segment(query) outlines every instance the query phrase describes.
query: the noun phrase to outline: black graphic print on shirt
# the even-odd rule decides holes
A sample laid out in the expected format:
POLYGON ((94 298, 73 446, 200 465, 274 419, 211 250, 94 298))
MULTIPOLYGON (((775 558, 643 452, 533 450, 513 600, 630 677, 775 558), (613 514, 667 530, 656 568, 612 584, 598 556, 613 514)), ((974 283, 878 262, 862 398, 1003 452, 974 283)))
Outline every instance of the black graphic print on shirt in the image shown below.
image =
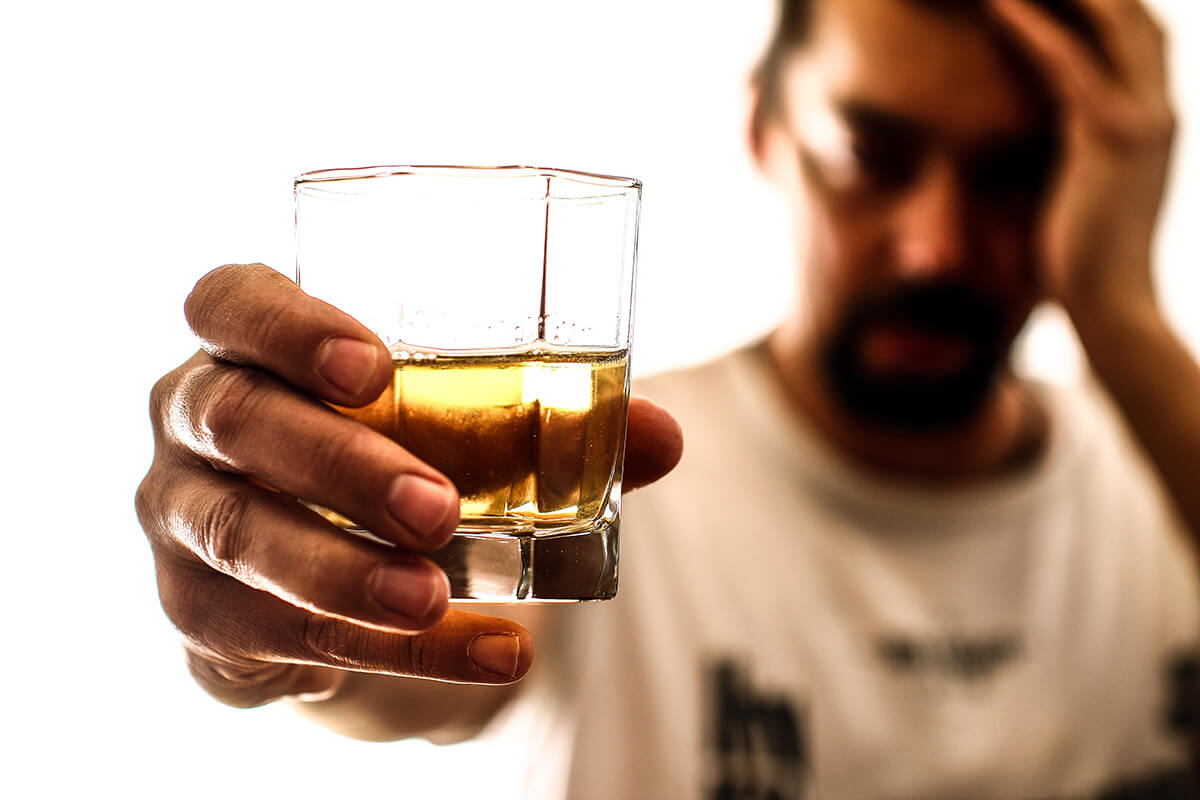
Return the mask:
POLYGON ((712 772, 705 778, 711 800, 788 800, 802 797, 807 748, 803 735, 802 713, 793 699, 781 694, 762 691, 751 685, 747 674, 736 662, 726 659, 712 664, 708 670, 709 746, 713 753, 709 761, 712 772))
POLYGON ((1200 752, 1200 653, 1190 651, 1177 654, 1169 663, 1167 669, 1167 695, 1169 699, 1164 722, 1167 729, 1174 735, 1183 738, 1188 742, 1193 753, 1200 752))
MULTIPOLYGON (((808 711, 797 699, 753 685, 745 666, 728 657, 709 664, 706 671, 708 722, 709 773, 705 776, 706 796, 712 800, 784 800, 803 797, 806 784, 820 777, 812 775, 807 731, 808 711)), ((1162 719, 1163 728, 1187 743, 1194 763, 1182 764, 1123 781, 1117 781, 1091 795, 1096 800, 1200 800, 1200 782, 1195 781, 1200 767, 1200 649, 1175 654, 1165 665, 1166 701, 1162 719)), ((1021 655, 1020 638, 1011 635, 965 639, 961 637, 921 641, 896 635, 877 640, 876 653, 887 668, 902 674, 933 674, 971 681, 986 679, 1021 655)))
POLYGON ((875 650, 882 662, 894 672, 918 675, 934 675, 968 681, 983 680, 991 677, 1002 667, 1015 661, 1021 653, 1021 642, 1018 635, 1010 633, 982 636, 948 635, 943 637, 922 639, 900 634, 884 635, 877 640, 875 650))

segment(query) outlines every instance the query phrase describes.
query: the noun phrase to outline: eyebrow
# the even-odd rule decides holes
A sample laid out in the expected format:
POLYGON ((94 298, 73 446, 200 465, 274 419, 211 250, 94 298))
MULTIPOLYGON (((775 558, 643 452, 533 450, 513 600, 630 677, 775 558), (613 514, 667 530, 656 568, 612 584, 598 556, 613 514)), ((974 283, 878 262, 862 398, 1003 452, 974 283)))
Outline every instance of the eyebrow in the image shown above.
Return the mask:
POLYGON ((834 107, 838 115, 852 128, 876 132, 908 139, 923 138, 930 136, 931 132, 926 126, 916 120, 895 112, 883 109, 860 100, 845 100, 835 102, 834 107))
MULTIPOLYGON (((834 108, 839 117, 853 130, 910 143, 927 141, 935 137, 935 132, 927 125, 918 120, 859 99, 835 101, 834 108)), ((992 153, 1007 154, 1012 151, 1052 149, 1056 146, 1059 136, 1055 131, 1042 128, 1034 128, 1027 131, 999 134, 979 143, 977 150, 984 154, 992 153)))

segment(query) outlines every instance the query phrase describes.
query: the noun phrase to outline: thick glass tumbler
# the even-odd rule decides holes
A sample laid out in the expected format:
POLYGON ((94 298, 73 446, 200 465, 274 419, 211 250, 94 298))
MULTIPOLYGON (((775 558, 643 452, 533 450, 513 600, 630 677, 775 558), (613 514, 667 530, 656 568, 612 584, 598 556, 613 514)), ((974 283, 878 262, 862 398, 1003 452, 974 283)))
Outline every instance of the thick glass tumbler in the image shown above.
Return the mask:
MULTIPOLYGON (((616 592, 621 483, 628 402, 630 329, 641 185, 637 180, 536 167, 405 167, 317 171, 296 178, 297 282, 309 293, 356 317, 379 336, 392 352, 393 380, 369 407, 337 409, 385 434, 451 479, 461 495, 461 523, 450 544, 430 557, 448 573, 453 599, 563 601, 611 598, 616 592)), ((333 511, 316 509, 350 532, 370 534, 333 511)))

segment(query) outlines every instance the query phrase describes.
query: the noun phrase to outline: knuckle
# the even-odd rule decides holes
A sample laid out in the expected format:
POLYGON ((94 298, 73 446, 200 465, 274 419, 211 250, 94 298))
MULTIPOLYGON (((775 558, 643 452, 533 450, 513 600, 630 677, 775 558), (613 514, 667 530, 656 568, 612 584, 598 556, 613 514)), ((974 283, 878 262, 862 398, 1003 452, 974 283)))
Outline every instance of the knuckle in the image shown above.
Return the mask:
POLYGON ((203 445, 208 455, 225 460, 231 447, 256 411, 265 401, 270 380, 265 374, 251 368, 223 368, 213 366, 196 375, 191 388, 198 397, 189 399, 195 412, 190 426, 193 439, 203 445))
POLYGON ((249 517, 251 513, 252 499, 248 491, 237 487, 219 494, 215 500, 201 509, 195 522, 194 535, 198 553, 205 562, 221 572, 236 577, 243 571, 245 558, 250 545, 249 517))
POLYGON ((165 463, 163 454, 159 453, 135 491, 134 506, 139 523, 157 561, 168 559, 183 560, 194 565, 195 556, 189 519, 203 492, 198 490, 194 472, 185 465, 165 463))
POLYGON ((237 303, 239 294, 249 281, 279 275, 275 271, 262 264, 226 264, 212 270, 199 279, 186 299, 184 305, 185 318, 194 332, 204 340, 215 323, 227 314, 230 307, 237 303))
POLYGON ((350 668, 359 665, 355 654, 357 650, 358 641, 366 632, 337 619, 316 614, 308 614, 305 619, 301 635, 303 648, 318 663, 350 668))
POLYGON ((151 424, 156 444, 170 442, 173 434, 178 432, 177 427, 179 412, 189 408, 197 388, 205 383, 214 367, 197 363, 196 356, 159 378, 151 388, 149 396, 149 407, 151 424))
POLYGON ((227 456, 227 452, 248 424, 248 418, 268 396, 268 387, 274 383, 269 375, 252 368, 229 366, 217 363, 186 367, 173 380, 164 379, 156 389, 159 393, 152 402, 158 406, 154 417, 168 441, 180 445, 210 461, 237 469, 227 456))
POLYGON ((1170 143, 1174 137, 1177 123, 1173 113, 1168 108, 1145 113, 1133 128, 1133 139, 1136 144, 1159 146, 1170 143))
POLYGON ((156 558, 157 585, 160 604, 168 619, 189 646, 212 651, 207 623, 211 616, 205 609, 212 603, 203 587, 206 582, 194 569, 183 567, 166 558, 156 558))
POLYGON ((151 388, 149 400, 149 407, 152 426, 157 434, 160 430, 162 421, 164 417, 177 380, 177 373, 173 371, 158 379, 151 388))
POLYGON ((402 661, 403 647, 398 647, 394 641, 396 635, 358 625, 341 618, 310 613, 305 618, 300 634, 302 652, 307 656, 304 660, 310 663, 347 670, 411 674, 402 661))
POLYGON ((1161 108, 1143 104, 1114 102, 1109 106, 1107 130, 1107 137, 1115 148, 1134 154, 1150 148, 1160 148, 1164 145, 1169 145, 1174 138, 1176 122, 1172 110, 1164 103, 1161 108))
POLYGON ((160 517, 159 511, 161 498, 161 489, 152 467, 139 485, 135 493, 134 500, 136 514, 143 531, 149 538, 153 538, 151 533, 159 528, 160 517))
POLYGON ((223 308, 235 291, 245 269, 245 265, 228 264, 216 268, 207 273, 199 279, 186 299, 184 305, 185 318, 194 332, 203 338, 215 314, 223 308))
POLYGON ((1159 137, 1168 140, 1173 139, 1177 131, 1178 125, 1178 118, 1172 109, 1168 108, 1162 111, 1157 121, 1157 132, 1159 137))
POLYGON ((434 678, 441 674, 441 664, 440 651, 436 646, 436 641, 430 634, 406 636, 406 652, 409 672, 416 677, 434 678))

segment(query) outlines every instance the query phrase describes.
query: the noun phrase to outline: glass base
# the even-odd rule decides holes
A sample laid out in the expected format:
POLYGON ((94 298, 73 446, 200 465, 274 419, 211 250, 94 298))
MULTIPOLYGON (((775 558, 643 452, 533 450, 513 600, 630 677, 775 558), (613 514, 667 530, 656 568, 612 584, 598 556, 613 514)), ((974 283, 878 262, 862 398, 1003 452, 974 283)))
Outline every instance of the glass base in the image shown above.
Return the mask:
POLYGON ((426 555, 446 572, 450 583, 452 601, 470 600, 490 602, 564 602, 610 599, 616 595, 618 580, 618 521, 599 522, 599 528, 578 532, 539 536, 496 533, 456 533, 445 547, 426 555))
MULTIPOLYGON (((619 516, 615 513, 592 523, 593 527, 564 531, 560 525, 539 531, 538 524, 516 518, 467 518, 443 548, 424 555, 443 569, 449 578, 451 601, 510 602, 570 602, 612 599, 618 590, 619 516)), ((358 526, 340 514, 312 503, 304 502, 308 507, 347 532, 388 547, 395 545, 358 526)))

